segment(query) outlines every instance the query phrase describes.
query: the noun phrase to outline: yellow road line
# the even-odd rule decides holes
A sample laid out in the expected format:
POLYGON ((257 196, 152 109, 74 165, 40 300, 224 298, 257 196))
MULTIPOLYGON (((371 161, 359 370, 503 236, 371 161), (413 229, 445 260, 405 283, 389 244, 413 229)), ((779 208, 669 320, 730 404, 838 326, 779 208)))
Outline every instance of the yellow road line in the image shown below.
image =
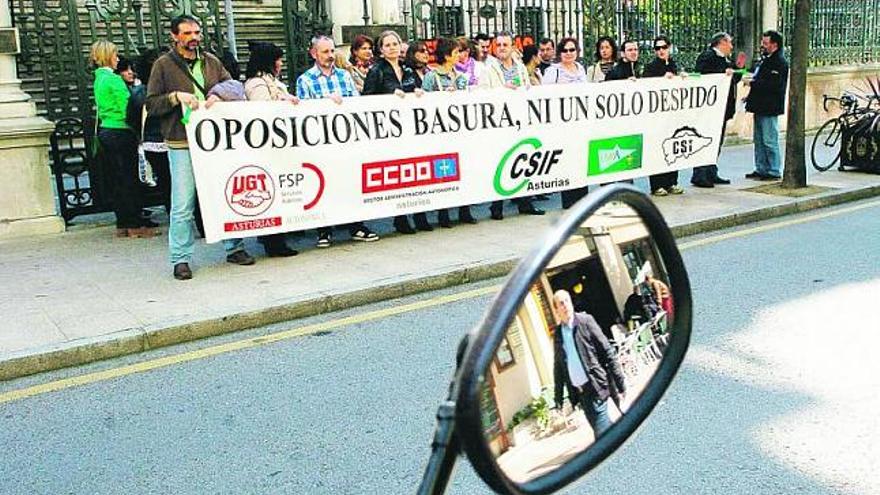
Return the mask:
POLYGON ((490 286, 432 298, 400 306, 387 308, 296 328, 281 332, 218 345, 129 365, 50 382, 0 394, 0 404, 74 387, 125 376, 241 350, 257 347, 272 343, 326 331, 350 325, 372 321, 432 307, 492 294, 500 290, 501 285, 490 286))
POLYGON ((792 219, 726 233, 678 244, 679 250, 684 250, 724 241, 727 240, 751 235, 769 231, 785 227, 809 222, 823 219, 872 207, 880 206, 880 201, 873 201, 871 202, 810 215, 804 217, 792 219))
MULTIPOLYGON (((125 366, 59 380, 0 394, 0 404, 74 387, 152 370, 178 364, 251 348, 347 326, 371 321, 459 301, 491 294, 500 290, 501 284, 432 298, 400 306, 387 308, 296 328, 277 333, 214 346, 125 366)), ((679 243, 679 249, 683 250, 817 220, 872 207, 880 206, 880 200, 872 202, 765 225, 717 235, 689 242, 679 243)))

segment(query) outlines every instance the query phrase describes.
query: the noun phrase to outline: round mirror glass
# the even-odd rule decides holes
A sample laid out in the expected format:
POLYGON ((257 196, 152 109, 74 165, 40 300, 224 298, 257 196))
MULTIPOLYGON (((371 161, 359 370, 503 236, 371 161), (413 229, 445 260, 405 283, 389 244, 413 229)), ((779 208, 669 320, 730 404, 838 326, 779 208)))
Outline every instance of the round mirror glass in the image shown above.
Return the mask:
POLYGON ((484 437, 503 472, 514 482, 524 483, 551 472, 591 447, 597 438, 624 415, 648 385, 663 357, 675 311, 668 274, 658 249, 639 215, 626 204, 611 202, 582 223, 543 268, 519 306, 484 376, 480 405, 484 437))

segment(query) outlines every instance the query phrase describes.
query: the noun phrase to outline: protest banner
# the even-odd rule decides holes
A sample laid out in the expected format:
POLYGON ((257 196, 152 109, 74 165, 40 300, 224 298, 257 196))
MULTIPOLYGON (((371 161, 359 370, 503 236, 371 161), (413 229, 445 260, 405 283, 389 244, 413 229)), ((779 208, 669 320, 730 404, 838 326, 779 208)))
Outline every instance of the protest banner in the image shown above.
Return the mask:
POLYGON ((713 75, 696 78, 659 78, 591 84, 552 85, 529 88, 466 91, 347 98, 339 105, 327 99, 304 101, 297 105, 278 102, 229 102, 193 112, 186 128, 208 242, 319 227, 558 191, 716 163, 730 80, 726 75, 713 75))

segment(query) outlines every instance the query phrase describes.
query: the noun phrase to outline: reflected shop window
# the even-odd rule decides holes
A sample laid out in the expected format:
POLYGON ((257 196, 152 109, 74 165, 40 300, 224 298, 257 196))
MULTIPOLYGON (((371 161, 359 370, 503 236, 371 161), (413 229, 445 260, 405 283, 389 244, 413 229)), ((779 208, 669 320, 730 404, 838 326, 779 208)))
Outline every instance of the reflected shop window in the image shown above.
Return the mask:
POLYGON ((484 434, 500 467, 512 481, 525 482, 552 471, 591 446, 599 435, 625 414, 649 382, 662 359, 674 313, 668 276, 662 258, 641 217, 627 205, 610 202, 588 218, 555 254, 524 298, 485 376, 481 405, 484 434))

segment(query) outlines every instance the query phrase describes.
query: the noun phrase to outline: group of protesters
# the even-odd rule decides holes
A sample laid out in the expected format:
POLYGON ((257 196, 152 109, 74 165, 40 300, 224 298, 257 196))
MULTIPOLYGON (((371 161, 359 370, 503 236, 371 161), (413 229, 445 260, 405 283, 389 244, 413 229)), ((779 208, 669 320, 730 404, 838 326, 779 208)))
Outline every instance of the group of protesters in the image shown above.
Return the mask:
MULTIPOLYGON (((236 61, 227 55, 223 60, 201 49, 201 28, 198 19, 184 15, 171 20, 172 48, 166 51, 150 50, 135 63, 119 59, 117 48, 110 41, 99 41, 92 45, 91 56, 96 68, 94 89, 97 108, 97 139, 113 179, 117 236, 139 238, 159 235, 158 226, 143 207, 143 182, 162 190, 169 217, 168 242, 174 278, 190 280, 195 238, 193 223, 199 223, 195 182, 183 118, 186 109, 209 107, 218 101, 269 100, 294 105, 305 99, 327 98, 341 104, 344 99, 362 95, 414 93, 575 83, 596 83, 604 81, 648 77, 675 77, 683 74, 672 55, 672 44, 666 36, 657 36, 653 44, 656 57, 643 68, 639 61, 639 42, 625 41, 619 48, 613 37, 600 37, 596 43, 592 63, 585 67, 579 42, 570 36, 557 41, 542 38, 536 45, 515 46, 516 37, 509 33, 438 39, 431 53, 423 41, 407 43, 394 31, 385 31, 375 39, 360 34, 352 40, 349 56, 340 55, 331 37, 315 36, 309 50, 315 64, 296 79, 292 94, 280 79, 284 57, 283 49, 270 42, 249 42, 249 57, 242 84, 236 61)), ((696 70, 703 73, 716 72, 730 74, 735 65, 729 58, 732 45, 730 36, 721 32, 711 39, 711 48, 699 58, 696 70)), ((403 234, 434 230, 427 212, 394 217, 394 229, 403 234)), ((678 182, 678 171, 650 176, 651 191, 655 196, 677 195, 685 192, 678 182)), ((291 256, 298 253, 287 244, 286 234, 275 234, 258 237, 268 256, 291 256)), ((223 240, 228 263, 251 266, 256 260, 246 250, 242 239, 223 240)), ((700 188, 729 183, 713 166, 695 168, 693 185, 700 188)), ((362 222, 345 225, 353 241, 374 242, 380 237, 362 222)), ((548 198, 540 195, 512 200, 521 214, 544 215, 535 203, 548 198)), ((587 193, 587 187, 562 192, 562 207, 569 208, 587 193)), ((318 230, 316 246, 325 249, 333 244, 333 227, 324 227, 318 230)), ((457 223, 477 223, 469 205, 458 207, 457 223)), ((454 226, 449 210, 435 211, 438 225, 445 228, 454 226)), ((503 220, 503 202, 497 201, 490 204, 491 219, 503 220)), ((727 118, 731 118, 734 99, 732 93, 727 118)))

